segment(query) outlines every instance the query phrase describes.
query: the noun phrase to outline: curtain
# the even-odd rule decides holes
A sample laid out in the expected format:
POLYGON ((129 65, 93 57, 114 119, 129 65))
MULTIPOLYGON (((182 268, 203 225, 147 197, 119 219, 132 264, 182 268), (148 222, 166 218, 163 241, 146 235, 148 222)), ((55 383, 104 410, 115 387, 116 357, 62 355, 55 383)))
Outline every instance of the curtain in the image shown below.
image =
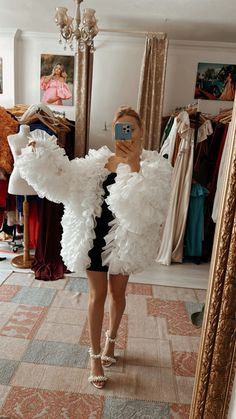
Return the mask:
POLYGON ((90 47, 86 46, 84 51, 78 51, 75 55, 75 157, 83 157, 87 154, 89 147, 89 139, 90 117, 91 96, 92 88, 93 59, 93 53, 90 52, 90 47))
POLYGON ((143 122, 143 145, 145 149, 152 150, 159 150, 160 144, 162 111, 164 94, 165 72, 166 68, 168 41, 165 33, 161 37, 149 34, 146 39, 145 48, 141 72, 140 81, 138 103, 137 108, 143 122))

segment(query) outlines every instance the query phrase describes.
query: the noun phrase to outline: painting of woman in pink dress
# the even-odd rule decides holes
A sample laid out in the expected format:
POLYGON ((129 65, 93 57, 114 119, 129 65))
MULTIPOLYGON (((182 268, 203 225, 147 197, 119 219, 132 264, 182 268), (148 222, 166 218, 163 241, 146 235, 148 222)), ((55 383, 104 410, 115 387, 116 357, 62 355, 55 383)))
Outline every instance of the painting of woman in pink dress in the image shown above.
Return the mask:
POLYGON ((46 104, 53 105, 72 105, 73 87, 73 69, 69 65, 72 57, 64 56, 56 56, 46 54, 42 55, 41 64, 42 68, 41 71, 40 83, 41 95, 41 102, 46 104), (68 70, 66 72, 65 66, 66 62, 68 70), (67 74, 69 69, 69 75, 67 74), (56 60, 61 58, 61 60, 56 60))

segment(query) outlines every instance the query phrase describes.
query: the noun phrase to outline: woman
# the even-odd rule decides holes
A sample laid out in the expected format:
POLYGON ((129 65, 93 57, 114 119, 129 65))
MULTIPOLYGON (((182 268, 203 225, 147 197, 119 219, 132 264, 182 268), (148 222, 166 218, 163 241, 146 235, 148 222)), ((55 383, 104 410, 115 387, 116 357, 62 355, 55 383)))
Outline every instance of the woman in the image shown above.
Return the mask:
POLYGON ((114 346, 117 333, 125 307, 125 291, 130 273, 139 272, 153 264, 158 253, 163 225, 167 211, 172 169, 171 165, 155 151, 142 151, 142 125, 139 115, 131 107, 121 107, 114 116, 113 127, 118 123, 129 123, 132 127, 132 140, 115 140, 115 154, 106 147, 102 147, 98 150, 91 150, 86 158, 77 158, 71 161, 65 156, 63 150, 56 145, 56 140, 45 138, 45 133, 38 135, 37 130, 31 133, 32 139, 30 146, 22 151, 22 155, 17 164, 22 175, 36 190, 40 195, 57 202, 63 202, 65 209, 63 217, 62 256, 68 269, 79 272, 87 269, 89 287, 88 320, 91 345, 90 353, 91 359, 91 375, 88 380, 97 388, 102 388, 107 379, 104 375, 103 367, 108 367, 116 362, 114 355, 114 346), (101 354, 100 344, 105 300, 109 289, 110 304, 109 316, 109 329, 106 333, 106 345, 101 354))
POLYGON ((60 62, 53 67, 52 73, 48 76, 42 76, 40 82, 40 86, 44 93, 42 99, 42 103, 57 105, 63 105, 62 100, 66 100, 72 98, 72 94, 66 82, 67 76, 64 67, 60 62))
POLYGON ((229 100, 232 101, 234 100, 235 92, 234 85, 231 73, 228 73, 228 74, 225 80, 224 85, 224 89, 219 98, 221 100, 225 100, 225 101, 229 100))

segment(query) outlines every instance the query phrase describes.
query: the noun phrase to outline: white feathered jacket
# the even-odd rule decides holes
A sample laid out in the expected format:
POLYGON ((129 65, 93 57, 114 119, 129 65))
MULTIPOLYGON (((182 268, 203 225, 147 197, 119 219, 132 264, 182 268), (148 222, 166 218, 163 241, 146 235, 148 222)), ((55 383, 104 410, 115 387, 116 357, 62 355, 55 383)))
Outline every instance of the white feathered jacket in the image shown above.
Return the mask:
MULTIPOLYGON (((76 158, 70 161, 66 155, 64 149, 58 146, 56 137, 48 135, 45 131, 37 130, 31 132, 31 138, 36 142, 35 152, 31 147, 24 148, 16 163, 20 171, 21 176, 34 188, 40 197, 45 197, 51 201, 64 204, 64 214, 61 221, 63 229, 61 254, 66 267, 72 271, 81 272, 90 266, 89 250, 93 247, 95 219, 101 215, 101 207, 103 200, 103 191, 102 184, 110 172, 104 167, 112 153, 105 145, 98 150, 90 150, 88 155, 84 158, 76 158)), ((139 272, 153 264, 156 258, 160 244, 164 221, 166 217, 170 191, 172 168, 168 162, 155 151, 143 151, 141 158, 141 168, 139 172, 131 172, 127 164, 119 164, 115 183, 109 186, 109 196, 105 199, 114 216, 109 233, 105 237, 106 244, 102 256, 103 264, 109 266, 109 272, 114 274, 121 273, 129 274, 139 272)))

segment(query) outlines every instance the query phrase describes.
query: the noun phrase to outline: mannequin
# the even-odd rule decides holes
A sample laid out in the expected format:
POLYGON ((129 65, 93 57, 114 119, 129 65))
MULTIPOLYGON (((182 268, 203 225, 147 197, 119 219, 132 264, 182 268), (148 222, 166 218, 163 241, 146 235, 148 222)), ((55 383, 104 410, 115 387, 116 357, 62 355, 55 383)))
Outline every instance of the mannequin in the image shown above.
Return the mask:
MULTIPOLYGON (((15 195, 37 195, 33 188, 21 177, 16 165, 14 165, 13 170, 10 177, 8 187, 8 193, 15 195)), ((21 153, 21 149, 26 147, 28 144, 28 137, 27 137, 30 133, 30 127, 27 125, 21 125, 18 133, 7 137, 10 148, 13 156, 14 162, 16 161, 18 157, 21 153)))
MULTIPOLYGON (((29 208, 29 204, 27 201, 27 195, 37 195, 34 189, 21 177, 16 165, 14 165, 13 170, 10 177, 8 187, 8 193, 15 195, 24 195, 23 211, 24 217, 24 254, 16 257, 12 259, 12 265, 21 268, 30 268, 33 260, 30 256, 29 251, 29 228, 28 224, 29 208)), ((28 145, 28 136, 30 133, 30 127, 27 125, 21 125, 18 133, 7 137, 10 148, 15 162, 21 153, 21 149, 24 148, 28 145)))

